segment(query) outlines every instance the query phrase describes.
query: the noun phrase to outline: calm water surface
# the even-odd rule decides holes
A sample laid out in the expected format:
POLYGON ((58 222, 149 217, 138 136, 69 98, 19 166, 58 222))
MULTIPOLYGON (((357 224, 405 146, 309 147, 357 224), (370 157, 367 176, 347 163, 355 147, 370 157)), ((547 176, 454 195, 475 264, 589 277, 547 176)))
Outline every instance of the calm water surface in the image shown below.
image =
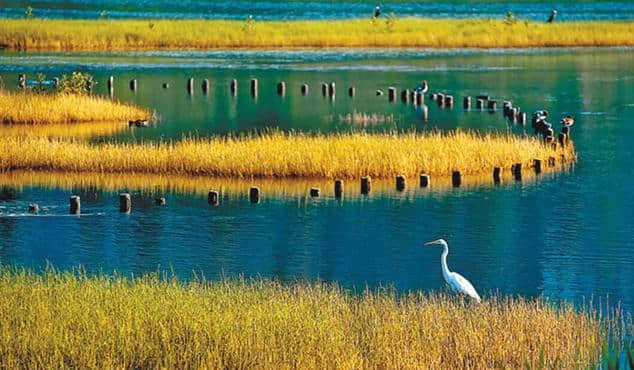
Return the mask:
MULTIPOLYGON (((276 0, 264 1, 260 0, 252 1, 240 0, 234 1, 210 0, 204 1, 136 0, 36 0, 27 3, 33 8, 34 17, 57 18, 193 18, 218 19, 244 19, 251 14, 257 19, 333 19, 369 17, 377 4, 381 4, 383 14, 393 13, 400 17, 412 16, 442 18, 502 18, 510 11, 523 19, 546 20, 553 8, 558 10, 558 20, 568 21, 575 20, 634 20, 634 3, 630 1, 550 1, 546 0, 520 1, 475 1, 461 0, 439 1, 424 0, 420 1, 396 1, 392 0, 371 2, 354 0, 340 1, 288 1, 276 0)), ((26 6, 24 1, 9 0, 0 3, 0 17, 20 18, 24 16, 26 6)))
POLYGON ((317 200, 295 195, 265 196, 259 205, 249 205, 244 194, 228 194, 220 207, 209 207, 204 196, 164 190, 167 207, 153 206, 154 194, 124 187, 114 192, 87 186, 70 188, 8 185, 0 175, 0 255, 0 263, 41 268, 48 261, 61 268, 82 264, 90 270, 117 271, 137 274, 168 267, 186 279, 195 270, 213 278, 222 274, 273 277, 285 280, 318 278, 356 288, 392 284, 399 289, 440 290, 443 286, 439 260, 441 250, 421 247, 423 242, 440 237, 448 239, 451 249, 449 267, 466 275, 479 290, 581 301, 583 297, 600 296, 622 301, 626 310, 634 310, 634 260, 632 231, 634 227, 634 173, 632 169, 634 122, 634 55, 630 49, 546 51, 349 51, 126 53, 112 55, 88 54, 0 54, 0 74, 9 88, 14 88, 19 71, 32 76, 38 71, 53 76, 75 70, 86 70, 98 77, 98 94, 106 94, 105 79, 115 75, 115 98, 154 108, 160 119, 154 128, 121 130, 115 137, 125 141, 173 139, 192 134, 207 136, 271 126, 302 131, 341 131, 365 129, 337 119, 352 111, 389 115, 394 122, 364 128, 368 130, 414 129, 423 130, 463 128, 524 133, 524 128, 506 124, 500 115, 461 110, 461 96, 484 93, 511 100, 527 111, 548 108, 554 117, 572 113, 576 118, 573 136, 580 158, 573 169, 536 182, 512 183, 498 187, 484 186, 430 193, 410 188, 405 194, 390 191, 336 201, 328 188, 317 200), (375 96, 375 90, 389 86, 412 87, 423 78, 429 81, 432 89, 455 94, 457 102, 454 110, 442 110, 428 102, 428 121, 418 109, 375 96), (117 193, 126 190, 133 190, 133 212, 127 216, 117 213, 117 193), (85 215, 78 218, 65 215, 70 193, 80 194, 85 215), (322 98, 319 85, 323 80, 337 82, 336 100, 322 98), (248 93, 248 79, 260 79, 260 94, 256 101, 248 93), (42 209, 40 216, 25 216, 27 204, 36 201, 42 209), (227 86, 232 78, 239 79, 239 96, 232 97, 227 86), (196 78, 196 91, 192 97, 186 93, 186 77, 196 78), (275 83, 287 81, 287 97, 275 95, 275 83), (201 78, 210 78, 212 90, 207 96, 200 89, 201 78), (139 88, 135 94, 127 88, 130 78, 138 78, 139 88), (299 92, 300 83, 310 83, 310 93, 303 97, 299 92), (354 83, 358 94, 353 100, 344 93, 354 83), (163 81, 172 84, 168 90, 161 89, 163 81))

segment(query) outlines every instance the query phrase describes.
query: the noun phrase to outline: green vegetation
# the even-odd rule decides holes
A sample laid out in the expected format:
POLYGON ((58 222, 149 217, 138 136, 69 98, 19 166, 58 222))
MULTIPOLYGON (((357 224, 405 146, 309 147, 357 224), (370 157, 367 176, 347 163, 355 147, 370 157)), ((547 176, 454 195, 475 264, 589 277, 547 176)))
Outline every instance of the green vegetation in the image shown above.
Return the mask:
POLYGON ((111 50, 137 50, 168 49, 257 48, 272 47, 283 48, 306 47, 409 47, 454 48, 472 47, 491 48, 600 46, 634 46, 634 22, 564 22, 549 24, 540 22, 518 21, 512 13, 504 20, 475 20, 399 18, 391 14, 383 18, 368 19, 316 21, 256 21, 250 18, 245 21, 203 20, 60 20, 28 19, 5 19, 0 30, 0 45, 15 50, 88 50, 92 51, 111 50))
POLYGON ((602 346, 609 333, 623 325, 618 317, 601 318, 591 309, 578 311, 567 305, 555 306, 544 301, 494 296, 485 298, 481 305, 443 294, 414 292, 399 294, 387 289, 354 294, 335 285, 319 283, 297 283, 286 285, 266 280, 229 280, 209 282, 199 279, 186 283, 153 275, 132 279, 102 276, 89 277, 82 273, 48 271, 41 275, 26 271, 1 268, 0 276, 0 368, 297 368, 301 369, 420 368, 587 368, 600 362, 602 346))

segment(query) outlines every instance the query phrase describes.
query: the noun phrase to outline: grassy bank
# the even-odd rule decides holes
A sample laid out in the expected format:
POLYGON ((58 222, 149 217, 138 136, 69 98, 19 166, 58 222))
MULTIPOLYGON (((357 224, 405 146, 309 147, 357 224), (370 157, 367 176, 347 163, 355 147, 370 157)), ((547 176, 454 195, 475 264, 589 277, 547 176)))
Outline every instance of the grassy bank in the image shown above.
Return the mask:
POLYGON ((95 96, 56 93, 52 94, 41 94, 29 92, 14 92, 0 91, 0 122, 15 124, 40 124, 117 121, 124 122, 134 119, 141 119, 148 118, 151 114, 146 110, 141 108, 95 96))
POLYGON ((516 136, 456 132, 451 134, 429 133, 378 134, 374 135, 358 133, 325 135, 270 133, 259 136, 202 139, 188 138, 175 142, 129 144, 115 143, 92 144, 80 141, 31 137, 8 137, 0 142, 0 169, 9 170, 23 169, 71 172, 143 173, 179 175, 201 175, 244 178, 256 177, 355 178, 367 175, 377 178, 393 178, 398 173, 414 179, 422 172, 435 176, 448 176, 456 169, 465 174, 491 174, 493 167, 509 168, 513 163, 523 163, 525 167, 532 166, 533 159, 540 158, 545 164, 550 156, 560 159, 562 155, 569 161, 576 155, 572 146, 556 150, 532 138, 520 138, 516 136))
POLYGON ((569 307, 556 308, 544 302, 502 297, 486 298, 482 304, 473 304, 441 294, 412 293, 399 296, 387 290, 354 295, 336 286, 310 283, 283 285, 268 281, 235 281, 182 283, 150 276, 134 279, 103 277, 87 277, 81 274, 50 272, 40 275, 3 268, 0 274, 0 366, 4 368, 320 368, 520 368, 541 366, 545 368, 585 368, 597 361, 608 329, 592 312, 578 312, 569 307))
POLYGON ((550 24, 538 22, 491 20, 416 19, 379 18, 375 22, 368 19, 325 21, 258 21, 186 20, 26 20, 3 19, 0 29, 0 45, 15 50, 86 50, 91 51, 114 50, 245 48, 340 47, 405 47, 460 48, 466 47, 499 48, 595 46, 634 46, 634 22, 566 22, 550 24))

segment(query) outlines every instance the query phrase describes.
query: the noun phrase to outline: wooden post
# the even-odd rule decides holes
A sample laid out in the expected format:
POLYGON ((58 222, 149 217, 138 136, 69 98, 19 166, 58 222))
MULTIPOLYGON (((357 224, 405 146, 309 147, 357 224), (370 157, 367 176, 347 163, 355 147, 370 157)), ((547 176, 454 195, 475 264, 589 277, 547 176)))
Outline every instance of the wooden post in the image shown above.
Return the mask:
POLYGON ((503 108, 502 112, 504 117, 509 117, 510 119, 510 112, 512 108, 511 102, 509 101, 503 101, 503 108))
POLYGON ((354 86, 350 86, 348 90, 348 93, 349 97, 355 97, 356 93, 355 87, 354 86))
POLYGON ((488 109, 490 113, 494 113, 496 111, 497 105, 497 101, 493 100, 489 100, 488 103, 488 109))
POLYGON ((257 97, 258 95, 258 80, 254 78, 250 80, 250 88, 252 97, 257 97))
POLYGON ((429 113, 429 109, 427 105, 422 105, 421 108, 422 118, 424 122, 427 122, 429 117, 428 118, 429 113))
POLYGON ((476 108, 480 110, 483 110, 484 108, 484 100, 481 99, 477 99, 476 102, 476 108))
POLYGON ((556 158, 551 156, 551 157, 548 158, 548 166, 550 167, 554 167, 556 163, 556 158))
POLYGON ((187 83, 187 89, 189 94, 192 95, 193 95, 194 91, 194 79, 193 77, 189 77, 187 83))
POLYGON ((80 197, 76 195, 72 195, 69 200, 70 204, 70 214, 74 214, 79 215, 81 212, 81 204, 80 197))
POLYGON ((327 83, 322 83, 322 94, 324 97, 328 96, 329 87, 327 83))
POLYGON ((109 91, 114 89, 114 78, 112 75, 108 77, 107 83, 107 87, 109 91))
POLYGON ((426 174, 422 173, 421 172, 419 182, 419 186, 423 188, 430 186, 430 176, 426 174))
POLYGON ((238 84, 236 79, 232 79, 230 83, 230 89, 231 93, 233 96, 237 96, 238 84))
POLYGON ((363 176, 361 179, 361 194, 366 194, 367 196, 371 190, 371 180, 370 176, 363 176))
POLYGON ((433 101, 437 100, 438 96, 438 94, 436 93, 430 93, 429 96, 429 98, 433 101))
POLYGON ((130 90, 135 91, 137 90, 137 81, 136 79, 132 79, 130 82, 130 90))
POLYGON ((409 102, 409 97, 410 93, 409 89, 405 89, 401 91, 401 99, 402 103, 406 103, 405 104, 409 102))
POLYGON ((416 98, 416 104, 419 105, 423 105, 424 101, 424 93, 420 92, 418 92, 416 98))
POLYGON ((458 171, 453 171, 452 174, 452 183, 453 187, 460 187, 461 183, 461 173, 458 171))
POLYGON ((561 146, 561 147, 565 147, 566 143, 566 134, 562 133, 559 133, 558 137, 558 141, 561 146))
POLYGON ((437 93, 436 99, 438 107, 444 107, 445 101, 445 95, 442 93, 437 93))
POLYGON ((210 89, 210 83, 209 79, 203 79, 202 84, 202 90, 204 94, 208 94, 210 89))
POLYGON ((375 95, 378 96, 383 96, 384 94, 382 90, 379 89, 375 91, 375 95))
POLYGON ((31 213, 35 213, 39 212, 39 208, 38 204, 34 203, 32 203, 28 205, 28 212, 31 213))
POLYGON ((499 167, 494 167, 493 172, 493 178, 494 184, 499 184, 501 181, 501 168, 499 167))
POLYGON ((488 95, 478 95, 477 94, 476 99, 480 99, 484 101, 489 100, 490 100, 490 96, 488 95))
POLYGON ((309 91, 309 85, 307 84, 302 84, 301 87, 301 94, 303 95, 307 95, 309 91))
POLYGON ((335 198, 337 198, 339 199, 343 197, 343 180, 337 179, 334 184, 334 190, 335 198))
POLYGON ((449 108, 453 108, 454 101, 454 97, 451 95, 447 95, 446 94, 444 103, 445 107, 449 108))
POLYGON ((130 213, 131 209, 131 197, 129 193, 121 193, 119 196, 119 211, 122 213, 130 213))
POLYGON ((418 105, 418 95, 420 95, 417 90, 412 90, 411 96, 412 98, 412 104, 417 105, 418 105))
POLYGON ((463 108, 466 110, 470 110, 471 108, 471 97, 469 96, 467 96, 463 98, 463 108))
POLYGON ((18 88, 21 89, 25 89, 26 87, 26 75, 24 74, 19 74, 18 79, 18 88))
POLYGON ((162 85, 163 89, 168 89, 170 87, 169 83, 163 83, 162 85))
POLYGON ((534 158, 533 163, 534 170, 536 174, 540 174, 542 171, 542 164, 540 159, 535 159, 534 158))
POLYGON ((388 90, 388 99, 390 102, 394 102, 396 99, 396 91, 397 93, 396 87, 389 87, 388 90))
POLYGON ((215 190, 210 190, 208 193, 208 204, 216 206, 219 205, 220 201, 219 192, 215 190))
POLYGON ((522 180, 522 163, 517 163, 513 165, 512 166, 512 170, 515 180, 520 181, 522 180))
POLYGON ((336 86, 335 82, 331 82, 329 86, 329 95, 334 98, 336 90, 336 86))
POLYGON ((257 187, 251 187, 249 191, 249 197, 250 201, 252 204, 256 204, 259 203, 260 199, 260 189, 257 187))
POLYGON ((397 191, 401 191, 405 190, 405 185, 406 181, 404 176, 403 175, 400 175, 396 176, 396 189, 397 191))
POLYGON ((164 197, 158 197, 156 198, 155 199, 155 205, 163 206, 166 205, 166 198, 164 197))
POLYGON ((522 126, 526 126, 527 116, 526 112, 523 112, 519 113, 519 124, 521 124, 522 126))
POLYGON ((284 81, 282 81, 277 84, 277 92, 279 96, 285 97, 286 91, 286 85, 284 81))
POLYGON ((310 190, 310 196, 313 197, 319 197, 320 193, 320 189, 316 187, 312 187, 310 190))

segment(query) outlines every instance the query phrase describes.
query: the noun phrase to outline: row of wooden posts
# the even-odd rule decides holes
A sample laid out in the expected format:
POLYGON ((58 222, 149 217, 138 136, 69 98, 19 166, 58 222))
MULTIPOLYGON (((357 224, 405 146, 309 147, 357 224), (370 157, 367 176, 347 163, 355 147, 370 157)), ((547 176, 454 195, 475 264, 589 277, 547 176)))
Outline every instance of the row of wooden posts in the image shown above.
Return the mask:
MULTIPOLYGON (((130 213, 132 208, 132 201, 129 193, 123 193, 119 195, 119 211, 122 213, 130 213)), ((372 184, 372 180, 370 176, 363 176, 360 180, 360 193, 366 195, 371 192, 372 184)), ((79 196, 75 195, 70 197, 70 214, 81 214, 81 201, 79 196)), ((261 193, 259 187, 254 186, 249 189, 248 195, 250 203, 255 204, 260 202, 261 193)), ((334 183, 334 194, 335 198, 339 199, 343 198, 344 190, 344 181, 338 178, 334 183)), ((220 205, 220 192, 217 190, 209 190, 207 200, 210 205, 220 205)), ((511 173, 516 181, 522 181, 522 163, 516 163, 511 166, 511 173)), ((395 187, 397 191, 404 191, 406 188, 406 177, 398 174, 395 178, 395 187)), ((426 188, 431 186, 431 176, 422 172, 419 177, 419 188, 426 188)), ((452 171, 452 187, 460 187, 462 183, 462 175, 460 171, 452 171)), ((493 170, 493 180, 494 184, 501 184, 502 167, 495 167, 493 170)), ((542 160, 534 158, 532 167, 536 175, 542 173, 542 160)), ((318 197, 322 194, 320 188, 312 187, 309 193, 311 197, 318 197)), ((163 196, 155 199, 155 205, 166 205, 166 200, 163 196)), ((29 205, 29 212, 37 212, 39 208, 36 203, 29 205)), ((548 166, 553 167, 555 164, 555 157, 548 158, 548 166)))

